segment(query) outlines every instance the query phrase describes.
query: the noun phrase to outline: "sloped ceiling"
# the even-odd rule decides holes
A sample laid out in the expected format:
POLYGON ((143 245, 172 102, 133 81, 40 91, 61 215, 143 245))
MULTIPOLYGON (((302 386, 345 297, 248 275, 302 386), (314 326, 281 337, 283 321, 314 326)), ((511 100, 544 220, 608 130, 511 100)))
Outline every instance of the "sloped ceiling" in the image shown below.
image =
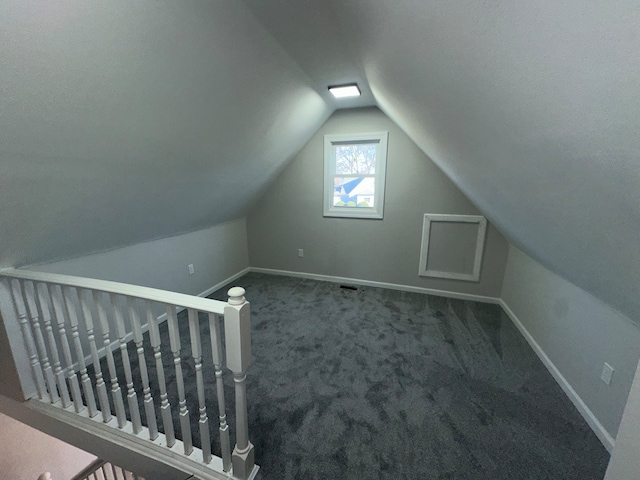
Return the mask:
POLYGON ((49 2, 16 0, 0 2, 0 265, 20 265, 97 251, 202 228, 240 217, 292 155, 301 148, 334 109, 312 86, 312 81, 240 2, 165 1, 63 1, 49 2))
POLYGON ((325 16, 333 19, 333 30, 320 23, 319 28, 328 31, 327 46, 316 38, 321 37, 310 6, 319 2, 292 0, 268 2, 246 0, 306 72, 315 78, 324 75, 317 59, 352 58, 379 106, 429 155, 501 230, 511 242, 560 275, 640 322, 640 95, 640 1, 598 2, 541 0, 532 2, 494 0, 479 2, 447 2, 416 0, 332 0, 325 16), (275 3, 282 18, 268 12, 275 3), (316 56, 306 52, 312 47, 320 51, 316 56), (335 44, 343 44, 338 56, 335 44))
POLYGON ((243 215, 277 173, 336 108, 377 104, 440 166, 514 244, 562 276, 638 321, 640 296, 640 2, 521 1, 445 2, 418 0, 304 0, 186 1, 38 2, 13 0, 0 3, 0 265, 17 265, 105 249, 204 227, 243 215), (365 94, 360 99, 340 104, 327 97, 326 85, 356 80, 365 94))

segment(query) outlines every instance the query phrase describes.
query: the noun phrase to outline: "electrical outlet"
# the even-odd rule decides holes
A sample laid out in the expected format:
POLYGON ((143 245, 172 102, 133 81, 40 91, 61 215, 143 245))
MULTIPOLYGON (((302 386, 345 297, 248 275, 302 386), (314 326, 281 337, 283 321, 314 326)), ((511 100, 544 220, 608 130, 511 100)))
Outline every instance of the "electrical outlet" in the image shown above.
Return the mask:
POLYGON ((602 371, 601 375, 601 379, 605 384, 610 385, 611 380, 614 372, 615 371, 613 367, 607 363, 605 361, 602 371))
POLYGON ((298 257, 300 258, 304 257, 304 253, 303 249, 298 249, 298 257))
POLYGON ((189 274, 192 275, 195 273, 194 266, 193 264, 189 264, 188 267, 189 274))

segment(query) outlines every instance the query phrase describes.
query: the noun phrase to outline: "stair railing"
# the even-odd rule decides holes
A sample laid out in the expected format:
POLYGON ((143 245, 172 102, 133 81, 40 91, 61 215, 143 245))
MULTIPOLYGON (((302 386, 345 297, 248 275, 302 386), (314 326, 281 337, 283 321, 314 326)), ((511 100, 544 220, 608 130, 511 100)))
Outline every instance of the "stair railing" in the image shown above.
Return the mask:
MULTIPOLYGON (((96 459, 79 473, 74 476, 71 480, 145 480, 144 478, 111 463, 100 459, 96 459)), ((52 479, 49 477, 50 480, 65 480, 63 479, 52 479)))
MULTIPOLYGON (((37 399, 137 436, 175 451, 180 450, 183 455, 229 477, 245 480, 255 476, 258 469, 254 461, 254 448, 249 440, 246 389, 246 372, 252 360, 250 312, 244 289, 236 287, 230 289, 228 303, 172 292, 108 281, 14 269, 0 270, 0 305, 4 319, 15 318, 20 326, 22 347, 28 356, 37 399), (197 395, 191 406, 197 408, 200 449, 194 448, 188 400, 185 391, 184 362, 191 362, 194 370, 197 395), (235 388, 236 445, 232 453, 226 412, 223 375, 225 367, 232 371, 235 388), (219 456, 212 453, 208 404, 204 377, 216 379, 216 396, 220 445, 219 456), (181 327, 189 330, 191 356, 187 359, 183 354, 180 333, 181 327), (208 332, 211 349, 211 362, 203 361, 202 331, 208 332), (181 441, 176 436, 173 419, 174 408, 177 412, 181 441), (187 310, 186 322, 179 323, 179 312, 187 310), (130 357, 127 345, 132 340, 136 353, 130 357), (152 384, 157 386, 159 399, 152 396, 152 384), (174 381, 167 382, 170 362, 174 381), (150 348, 154 361, 149 361, 144 355, 150 348), (157 372, 153 379, 149 374, 150 363, 157 372), (171 354, 163 353, 164 342, 168 344, 171 354), (143 409, 139 408, 138 393, 142 396, 143 409), (177 398, 177 405, 171 405, 170 398, 177 398), (158 424, 163 426, 164 433, 159 432, 158 424)), ((18 347, 14 338, 10 338, 12 350, 18 347)))

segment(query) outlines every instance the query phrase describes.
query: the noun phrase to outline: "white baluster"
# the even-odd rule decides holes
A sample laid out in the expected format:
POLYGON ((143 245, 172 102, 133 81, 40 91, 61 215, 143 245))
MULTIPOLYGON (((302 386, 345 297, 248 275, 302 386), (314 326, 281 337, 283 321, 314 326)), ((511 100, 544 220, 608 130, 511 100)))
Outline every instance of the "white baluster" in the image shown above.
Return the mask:
POLYGON ((203 454, 203 462, 207 464, 211 462, 212 457, 211 452, 211 445, 209 427, 209 422, 206 410, 204 382, 202 368, 202 348, 198 312, 192 309, 188 309, 188 314, 190 335, 192 355, 194 360, 199 407, 199 428, 202 452, 203 454))
POLYGON ((54 315, 58 329, 58 334, 62 348, 64 357, 66 364, 66 368, 67 378, 70 385, 74 408, 77 413, 81 412, 84 408, 82 400, 78 378, 74 369, 70 346, 67 338, 65 324, 66 312, 64 308, 64 303, 62 299, 62 292, 59 286, 48 284, 49 295, 52 299, 54 315))
MULTIPOLYGON (((103 342, 106 354, 109 373, 110 377, 111 391, 116 416, 119 428, 123 428, 127 423, 122 395, 117 375, 110 338, 110 328, 107 313, 103 303, 97 298, 93 298, 96 300, 98 315, 103 337, 103 342)), ((103 295, 103 300, 111 298, 107 295, 103 295)))
POLYGON ((117 295, 111 294, 111 302, 114 309, 116 324, 116 331, 119 341, 120 350, 125 373, 125 377, 127 384, 127 400, 129 408, 133 430, 135 434, 139 433, 142 429, 140 413, 137 399, 137 395, 135 391, 129 355, 128 354, 126 340, 126 330, 122 310, 119 304, 117 295))
POLYGON ((163 363, 161 353, 161 341, 157 318, 154 314, 151 302, 146 302, 147 319, 150 337, 150 342, 153 349, 160 393, 161 409, 162 419, 164 428, 164 432, 168 447, 172 447, 175 443, 175 435, 171 413, 171 408, 168 399, 163 363))
POLYGON ((98 412, 95 399, 91 380, 88 374, 85 358, 79 332, 79 322, 76 308, 78 304, 78 298, 76 288, 66 287, 63 291, 69 317, 69 322, 71 326, 72 337, 77 358, 77 362, 79 367, 82 387, 84 394, 89 415, 92 418, 96 416, 98 412))
POLYGON ((171 305, 167 305, 167 319, 169 330, 170 344, 173 355, 176 374, 176 382, 178 391, 179 409, 179 414, 181 427, 182 439, 184 446, 184 451, 185 455, 190 455, 193 449, 190 425, 189 412, 187 408, 184 385, 184 381, 180 355, 181 346, 175 306, 171 305))
POLYGON ((51 304, 49 293, 45 284, 40 283, 36 285, 36 300, 40 307, 47 337, 49 349, 51 353, 54 374, 63 407, 66 408, 71 405, 71 400, 64 372, 62 368, 57 344, 52 325, 53 308, 51 304))
POLYGON ((129 297, 129 309, 134 341, 135 342, 143 388, 145 413, 150 439, 153 440, 158 437, 158 431, 153 400, 150 387, 147 367, 144 353, 142 327, 139 314, 136 303, 134 298, 129 297))
POLYGON ((45 380, 51 403, 57 403, 60 399, 57 389, 54 374, 48 358, 48 354, 44 339, 40 325, 40 317, 38 308, 36 302, 36 295, 34 283, 26 280, 23 284, 22 293, 27 312, 31 321, 32 331, 35 342, 36 349, 44 375, 45 380))
POLYGON ((227 367, 234 373, 236 416, 236 445, 232 454, 233 476, 240 479, 247 479, 252 472, 255 464, 254 459, 254 447, 250 442, 248 436, 248 419, 246 397, 246 371, 252 361, 251 348, 251 331, 249 303, 244 298, 245 289, 239 287, 234 287, 228 290, 229 300, 224 312, 227 367))
POLYGON ((116 480, 121 479, 119 478, 123 478, 118 475, 116 468, 117 467, 113 464, 111 464, 111 467, 113 475, 113 479, 116 480))
POLYGON ((103 420, 106 423, 110 421, 112 417, 106 384, 103 377, 98 350, 95 339, 93 316, 91 308, 96 303, 92 290, 84 290, 79 292, 79 298, 85 322, 91 354, 96 380, 96 387, 98 394, 98 398, 103 420))
POLYGON ((226 413, 224 392, 223 371, 222 337, 221 336, 219 315, 214 313, 208 313, 209 320, 212 354, 216 379, 217 396, 219 415, 219 428, 221 444, 221 455, 223 462, 223 471, 228 472, 231 468, 232 463, 231 458, 229 427, 226 421, 226 413))
POLYGON ((37 390, 39 398, 43 400, 49 399, 42 369, 38 357, 34 341, 30 330, 26 312, 21 292, 22 286, 19 281, 10 281, 6 282, 2 281, 10 293, 18 321, 20 325, 23 337, 23 341, 30 360, 30 364, 37 390), (18 287, 18 293, 14 290, 18 287))

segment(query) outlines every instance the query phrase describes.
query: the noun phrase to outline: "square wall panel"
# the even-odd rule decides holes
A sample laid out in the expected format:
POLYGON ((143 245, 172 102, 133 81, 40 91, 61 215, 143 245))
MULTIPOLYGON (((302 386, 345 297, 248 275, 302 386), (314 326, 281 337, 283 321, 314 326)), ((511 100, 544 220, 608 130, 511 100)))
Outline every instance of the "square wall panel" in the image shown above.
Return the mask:
POLYGON ((423 276, 472 281, 479 281, 480 275, 486 230, 486 220, 483 216, 475 215, 458 215, 424 214, 423 231, 419 270, 419 275, 423 276))

